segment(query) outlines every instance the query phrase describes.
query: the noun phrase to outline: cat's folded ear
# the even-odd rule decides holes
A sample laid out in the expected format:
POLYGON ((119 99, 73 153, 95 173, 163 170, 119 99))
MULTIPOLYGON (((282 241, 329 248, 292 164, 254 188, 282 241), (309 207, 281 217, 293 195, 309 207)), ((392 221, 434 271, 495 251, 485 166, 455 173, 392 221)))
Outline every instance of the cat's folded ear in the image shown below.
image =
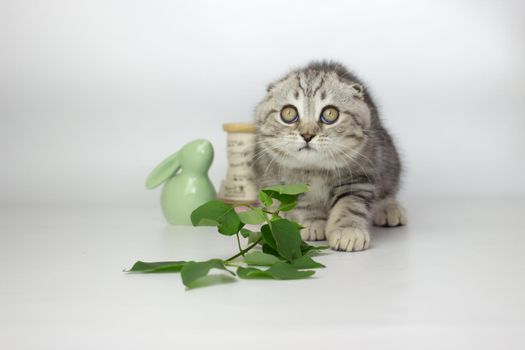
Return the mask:
POLYGON ((363 99, 364 97, 364 86, 360 84, 356 83, 351 83, 350 86, 353 90, 354 96, 359 97, 357 98, 363 99))
POLYGON ((181 166, 179 151, 164 160, 151 172, 146 180, 145 184, 147 189, 152 189, 157 187, 171 177, 175 175, 181 166))

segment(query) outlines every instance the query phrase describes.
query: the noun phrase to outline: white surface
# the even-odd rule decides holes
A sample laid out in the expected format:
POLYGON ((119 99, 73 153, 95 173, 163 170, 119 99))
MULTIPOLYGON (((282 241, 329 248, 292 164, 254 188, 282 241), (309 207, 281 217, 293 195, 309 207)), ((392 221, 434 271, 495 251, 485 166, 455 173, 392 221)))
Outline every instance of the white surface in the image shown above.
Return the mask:
POLYGON ((296 348, 298 343, 309 349, 495 349, 523 349, 525 345, 525 269, 523 217, 525 200, 447 200, 437 201, 420 199, 408 202, 410 225, 404 228, 386 229, 373 228, 373 249, 360 253, 331 252, 317 259, 328 266, 318 271, 313 279, 297 281, 240 281, 186 291, 177 274, 130 275, 120 272, 136 260, 201 259, 227 256, 236 249, 234 240, 212 233, 212 228, 166 227, 158 208, 78 207, 2 207, 0 218, 0 349, 187 349, 296 348))
POLYGON ((295 348, 298 342, 309 348, 374 349, 524 349, 524 232, 525 190, 523 153, 525 149, 525 2, 520 0, 488 1, 324 1, 238 0, 222 1, 0 0, 0 349, 187 349, 189 344, 220 348, 264 348, 295 348), (215 145, 216 159, 209 174, 216 187, 225 176, 226 135, 221 128, 223 122, 248 121, 268 82, 313 59, 337 59, 356 71, 370 87, 401 150, 406 168, 402 194, 409 208, 409 227, 391 230, 374 229, 373 249, 359 254, 332 253, 319 258, 328 266, 309 281, 242 281, 186 292, 178 275, 126 275, 120 271, 138 259, 151 260, 223 257, 235 249, 235 244, 208 231, 165 227, 158 206, 159 191, 149 192, 142 186, 147 175, 160 160, 194 138, 207 138, 215 145), (471 199, 414 200, 421 195, 471 199))
POLYGON ((225 135, 220 127, 223 122, 251 120, 253 108, 263 96, 266 85, 291 69, 314 59, 335 59, 347 65, 363 77, 380 106, 386 123, 397 138, 407 168, 404 191, 411 195, 525 195, 523 151, 525 124, 525 2, 520 0, 479 1, 459 0, 410 1, 264 0, 191 1, 75 0, 1 0, 0 11, 0 201, 61 203, 81 199, 94 203, 117 201, 156 204, 157 196, 142 190, 143 180, 158 162, 193 138, 208 138, 214 143, 218 157, 210 172, 216 188, 225 175, 225 135))

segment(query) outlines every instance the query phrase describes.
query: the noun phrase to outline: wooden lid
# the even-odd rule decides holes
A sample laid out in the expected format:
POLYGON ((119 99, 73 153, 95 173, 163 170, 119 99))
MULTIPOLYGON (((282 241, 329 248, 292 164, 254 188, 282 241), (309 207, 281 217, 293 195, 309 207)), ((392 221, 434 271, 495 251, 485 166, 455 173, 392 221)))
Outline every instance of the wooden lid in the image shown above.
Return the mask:
POLYGON ((254 133, 256 130, 255 125, 251 123, 225 123, 227 124, 223 124, 223 130, 227 132, 250 133, 254 133))

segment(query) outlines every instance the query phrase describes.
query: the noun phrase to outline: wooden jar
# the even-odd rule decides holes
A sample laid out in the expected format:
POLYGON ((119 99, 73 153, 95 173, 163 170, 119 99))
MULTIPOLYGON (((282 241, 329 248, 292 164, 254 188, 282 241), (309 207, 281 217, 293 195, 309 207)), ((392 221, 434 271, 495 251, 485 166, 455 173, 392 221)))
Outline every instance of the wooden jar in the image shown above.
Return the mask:
POLYGON ((218 196, 219 199, 227 202, 239 204, 253 203, 257 203, 257 188, 255 182, 253 170, 253 164, 255 148, 255 125, 250 123, 228 123, 223 125, 223 130, 227 132, 227 153, 228 167, 226 177, 222 182, 218 196))

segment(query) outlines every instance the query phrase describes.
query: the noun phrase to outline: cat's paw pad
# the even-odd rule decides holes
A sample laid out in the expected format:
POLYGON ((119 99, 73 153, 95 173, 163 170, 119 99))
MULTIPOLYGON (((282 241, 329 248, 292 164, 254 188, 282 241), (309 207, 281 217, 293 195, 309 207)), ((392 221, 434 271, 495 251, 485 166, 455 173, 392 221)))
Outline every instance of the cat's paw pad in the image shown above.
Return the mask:
POLYGON ((363 250, 368 249, 370 242, 370 237, 369 232, 365 229, 350 227, 346 228, 341 228, 335 229, 328 234, 328 239, 330 247, 334 250, 345 251, 349 252, 352 251, 359 251, 363 250))
POLYGON ((312 241, 325 240, 325 232, 326 220, 315 220, 313 221, 307 221, 303 223, 303 228, 300 233, 303 240, 308 241, 312 241))
POLYGON ((376 226, 391 226, 407 225, 407 218, 405 209, 395 200, 385 201, 379 204, 373 215, 373 221, 376 226))

